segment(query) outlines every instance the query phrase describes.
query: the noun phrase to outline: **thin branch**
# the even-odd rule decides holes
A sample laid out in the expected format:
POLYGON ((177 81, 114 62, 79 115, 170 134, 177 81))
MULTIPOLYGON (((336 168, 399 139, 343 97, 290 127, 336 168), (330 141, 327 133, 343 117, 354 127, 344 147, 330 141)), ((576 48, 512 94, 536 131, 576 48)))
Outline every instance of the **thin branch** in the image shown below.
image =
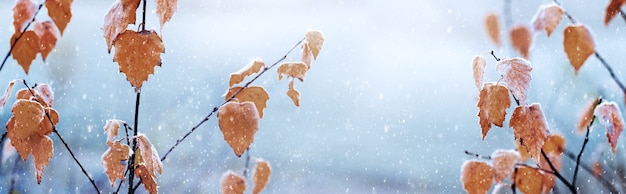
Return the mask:
MULTIPOLYGON (((605 188, 607 188, 610 192, 611 193, 619 193, 618 191, 609 180, 604 179, 604 177, 600 176, 591 176, 597 179, 605 188)), ((593 169, 587 165, 582 162, 579 165, 581 168, 591 174, 593 174, 593 169)), ((576 160, 576 155, 573 153, 566 150, 565 149, 564 154, 565 156, 572 160, 576 160)))
MULTIPOLYGON (((56 128, 56 126, 52 120, 49 113, 45 112, 46 117, 47 119, 50 123, 52 125, 53 131, 61 141, 70 154, 74 160, 79 166, 81 170, 89 180, 94 188, 97 192, 97 193, 101 193, 97 186, 95 182, 87 172, 80 162, 79 162, 77 158, 69 146, 60 134, 56 128)), ((36 96, 34 92, 29 86, 26 81, 27 80, 22 80, 24 85, 26 86, 33 97, 37 97, 36 96)), ((37 98, 34 100, 38 102, 37 98)))
POLYGON ((495 58, 495 60, 499 62, 501 59, 496 56, 493 50, 489 53, 495 58))
POLYGON ((14 47, 16 44, 22 37, 25 32, 35 20, 35 19, 37 15, 41 9, 43 7, 44 3, 41 3, 38 7, 31 20, 21 32, 19 36, 12 42, 9 50, 5 56, 5 57, 1 65, 0 66, 0 71, 2 70, 6 62, 14 48, 14 47))
POLYGON ((493 159, 490 157, 492 156, 484 156, 476 153, 470 152, 466 150, 465 151, 464 153, 467 155, 469 155, 475 157, 484 159, 489 160, 493 159))
POLYGON ((243 174, 244 174, 244 178, 247 178, 250 160, 251 160, 250 153, 249 154, 250 150, 250 148, 249 146, 246 150, 246 155, 245 168, 243 174))
POLYGON ((620 15, 626 23, 626 14, 620 7, 619 11, 620 15))
POLYGON ((212 111, 206 116, 189 131, 179 139, 177 139, 175 144, 161 157, 161 161, 164 161, 167 157, 173 150, 175 148, 183 141, 192 133, 203 124, 210 119, 210 117, 216 113, 222 105, 223 105, 229 102, 235 98, 242 90, 246 88, 263 74, 277 65, 281 62, 285 60, 290 53, 299 45, 305 40, 304 38, 299 41, 281 58, 270 66, 265 68, 252 79, 249 81, 229 98, 226 100, 219 106, 214 107, 212 111))
POLYGON ((586 146, 589 141, 590 127, 595 119, 595 114, 592 118, 591 122, 587 127, 586 134, 583 143, 576 160, 576 165, 574 169, 574 173, 573 175, 572 182, 573 186, 575 186, 579 169, 580 161, 583 154, 583 152, 586 146))
MULTIPOLYGON (((134 161, 136 154, 137 146, 137 138, 133 138, 132 142, 132 146, 133 154, 130 158, 129 163, 127 166, 129 170, 129 180, 128 185, 129 183, 128 189, 129 187, 128 193, 131 194, 135 192, 135 190, 132 185, 133 185, 134 173, 134 161)), ((137 136, 138 134, 138 117, 139 113, 140 97, 141 92, 137 92, 136 95, 135 111, 134 118, 134 123, 133 136, 137 136)))
POLYGON ((561 175, 556 169, 548 157, 543 150, 544 149, 541 149, 541 153, 544 158, 550 167, 552 171, 551 173, 557 177, 561 182, 567 186, 571 193, 576 193, 576 188, 561 175))
POLYGON ((147 1, 145 0, 141 1, 143 2, 143 6, 142 21, 141 25, 142 31, 145 31, 146 17, 146 11, 147 1))

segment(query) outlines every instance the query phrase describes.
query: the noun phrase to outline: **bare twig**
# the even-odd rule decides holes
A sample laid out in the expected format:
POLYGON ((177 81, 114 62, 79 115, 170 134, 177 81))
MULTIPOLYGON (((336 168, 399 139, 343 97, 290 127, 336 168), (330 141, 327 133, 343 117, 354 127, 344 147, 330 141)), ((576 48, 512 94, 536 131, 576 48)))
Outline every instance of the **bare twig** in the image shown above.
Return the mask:
MULTIPOLYGON (((577 176, 579 169, 580 161, 583 154, 583 152, 586 146, 589 141, 589 138, 590 128, 593 124, 596 117, 595 115, 591 118, 591 122, 586 126, 586 134, 584 139, 583 144, 578 155, 576 160, 576 164, 572 180, 572 184, 575 186, 576 184, 577 176)), ((593 106, 599 105, 601 102, 602 104, 602 98, 599 98, 597 104, 593 106)))
POLYGON ((557 177, 561 182, 567 186, 571 193, 576 193, 576 188, 559 173, 554 166, 548 157, 543 150, 544 149, 541 149, 541 153, 544 158, 550 167, 550 168, 552 171, 551 173, 557 177))
POLYGON ((620 7, 619 11, 620 15, 626 23, 626 14, 620 7))
POLYGON ((490 157, 492 156, 484 156, 476 153, 470 152, 466 150, 465 151, 464 153, 467 155, 469 155, 475 157, 484 159, 489 160, 493 159, 490 157))
POLYGON ((10 48, 5 57, 1 65, 0 66, 0 71, 2 70, 6 62, 14 48, 14 47, 16 44, 22 37, 24 33, 35 20, 35 19, 37 15, 41 9, 43 7, 44 3, 41 3, 38 7, 31 20, 21 32, 19 36, 12 42, 10 48))
MULTIPOLYGON (((129 165, 128 163, 127 167, 129 170, 129 180, 128 185, 129 183, 129 189, 128 193, 131 194, 135 192, 135 190, 132 185, 133 185, 134 173, 134 160, 136 155, 137 145, 137 138, 133 138, 132 143, 132 147, 133 153, 129 160, 129 165)), ((137 92, 136 95, 135 111, 134 118, 134 123, 133 136, 137 136, 138 134, 138 117, 139 113, 140 97, 141 92, 137 92)))
MULTIPOLYGON (((619 193, 618 191, 610 181, 605 179, 601 176, 591 176, 597 179, 605 188, 607 188, 610 192, 611 193, 619 193)), ((591 174, 593 173, 593 171, 591 167, 582 162, 580 162, 578 166, 579 167, 591 174)), ((565 149, 564 154, 565 156, 572 160, 576 160, 577 156, 573 153, 566 150, 565 149)))

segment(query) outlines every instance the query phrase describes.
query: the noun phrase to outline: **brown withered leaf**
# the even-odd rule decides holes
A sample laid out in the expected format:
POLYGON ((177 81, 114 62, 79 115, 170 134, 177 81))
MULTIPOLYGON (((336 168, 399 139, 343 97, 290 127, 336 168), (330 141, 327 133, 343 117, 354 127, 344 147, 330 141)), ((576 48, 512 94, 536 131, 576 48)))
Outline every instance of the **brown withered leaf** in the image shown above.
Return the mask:
POLYGON ((47 136, 33 135, 28 138, 29 143, 28 144, 31 148, 34 164, 36 172, 37 182, 39 185, 41 182, 44 168, 48 165, 50 160, 53 156, 53 141, 47 136))
POLYGON ((511 27, 509 31, 509 37, 512 45, 515 49, 517 51, 521 54, 523 58, 528 59, 533 40, 532 34, 530 30, 526 25, 522 25, 518 24, 511 27))
POLYGON ((140 153, 143 160, 143 164, 144 162, 146 167, 151 176, 156 177, 155 170, 160 174, 162 173, 162 164, 158 153, 147 137, 143 134, 140 134, 137 136, 133 138, 137 138, 138 147, 141 151, 140 153))
POLYGON ((115 52, 113 60, 119 64, 120 71, 126 75, 127 79, 136 90, 136 91, 140 90, 143 82, 147 80, 149 75, 154 73, 154 68, 157 66, 161 66, 161 61, 160 54, 164 53, 165 49, 161 38, 153 31, 147 31, 137 32, 130 30, 128 30, 118 36, 114 42, 115 52))
MULTIPOLYGON (((44 121, 45 114, 44 109, 38 102, 29 100, 24 100, 20 99, 15 102, 12 109, 15 126, 15 135, 11 135, 21 140, 25 140, 38 130, 41 122, 44 121)), ((23 159, 26 159, 29 153, 25 153, 19 152, 23 159)), ((14 145, 18 151, 21 149, 14 145)), ((18 140, 13 139, 14 143, 18 140)), ((9 131, 6 132, 9 133, 9 131)))
POLYGON ((493 181, 495 172, 492 166, 487 163, 483 161, 469 160, 464 162, 461 168, 461 181, 463 185, 464 190, 469 194, 483 194, 487 192, 491 186, 493 181))
POLYGON ((489 37, 496 46, 499 47, 501 46, 501 40, 500 36, 501 32, 497 13, 493 12, 490 13, 489 12, 485 19, 485 26, 486 30, 488 33, 489 37))
MULTIPOLYGON (((556 176, 555 176, 551 173, 547 173, 545 171, 549 172, 553 171, 552 170, 548 163, 546 158, 542 156, 542 159, 539 165, 541 168, 545 170, 544 172, 540 172, 543 176, 543 180, 542 193, 550 193, 555 183, 556 176)), ((552 153, 550 154, 546 153, 547 156, 550 161, 556 170, 560 172, 562 167, 562 154, 556 154, 552 153)))
POLYGON ((528 60, 521 58, 516 57, 514 58, 509 58, 501 59, 496 65, 496 70, 503 76, 503 80, 506 82, 508 87, 519 102, 520 105, 526 105, 526 101, 530 88, 532 66, 528 60))
POLYGON ((10 81, 5 92, 0 99, 0 109, 2 109, 5 105, 8 100, 9 96, 10 97, 12 90, 12 89, 17 81, 22 81, 20 80, 13 80, 11 81, 10 81))
POLYGON ((308 71, 308 67, 306 63, 302 62, 287 62, 280 64, 278 68, 277 69, 278 75, 278 79, 280 80, 285 76, 297 78, 301 81, 303 81, 306 73, 308 71))
POLYGON ((599 118, 599 121, 605 126, 606 130, 606 135, 611 146, 613 154, 616 154, 617 144, 618 138, 619 140, 620 135, 624 128, 624 123, 622 115, 620 110, 618 106, 615 102, 603 102, 595 108, 594 115, 599 118))
POLYGON ((592 168, 592 172, 593 176, 597 177, 601 177, 604 171, 602 166, 600 162, 598 161, 597 161, 593 163, 592 168))
POLYGON ((244 177, 229 170, 223 174, 220 180, 221 190, 222 190, 222 194, 241 194, 245 193, 246 185, 244 177))
POLYGON ((548 135, 548 129, 546 121, 542 110, 540 104, 536 103, 526 106, 524 105, 516 107, 511 117, 509 125, 512 129, 513 127, 515 139, 520 141, 523 146, 526 147, 532 158, 534 159, 535 163, 539 163, 541 154, 541 149, 548 135))
POLYGON ((48 11, 48 13, 50 17, 55 23, 59 30, 62 36, 67 25, 71 19, 72 15, 71 10, 71 5, 73 2, 73 0, 46 0, 45 5, 48 11))
POLYGON ((159 17, 161 31, 164 25, 164 24, 170 20, 177 9, 177 4, 178 0, 155 0, 156 4, 156 12, 159 17))
POLYGON ((37 100, 42 106, 47 107, 52 107, 52 104, 54 100, 54 93, 51 87, 47 84, 40 84, 33 88, 33 92, 34 92, 37 98, 37 100))
POLYGON ((266 186, 269 181, 271 174, 271 168, 268 162, 262 159, 257 159, 256 162, 256 166, 253 172, 253 181, 254 185, 252 193, 257 194, 264 190, 266 186))
POLYGON ((565 28, 564 33, 564 40, 563 44, 565 53, 566 53, 571 64, 575 70, 576 75, 579 70, 590 55, 592 55, 595 51, 595 44, 590 32, 587 27, 581 24, 576 24, 574 25, 569 25, 565 28))
POLYGON ((38 37, 39 37, 40 51, 43 60, 45 61, 49 53, 52 51, 56 44, 56 42, 59 36, 58 34, 58 30, 55 24, 50 21, 47 21, 43 22, 35 22, 34 25, 34 30, 38 37))
POLYGON ((626 5, 626 0, 610 0, 610 2, 606 9, 605 14, 604 22, 605 26, 608 25, 611 20, 616 16, 619 11, 620 13, 620 9, 625 3, 626 5))
MULTIPOLYGON (((11 52, 12 57, 17 60, 18 64, 22 67, 26 74, 28 74, 30 66, 32 62, 35 58, 40 49, 39 38, 35 32, 31 30, 27 30, 17 42, 13 45, 13 49, 11 52)), ((19 33, 15 33, 11 39, 10 43, 12 44, 16 39, 19 35, 19 33)))
POLYGON ((547 32, 548 38, 559 23, 562 18, 564 11, 560 6, 553 3, 553 4, 544 5, 540 7, 538 11, 532 20, 531 24, 532 23, 535 31, 544 30, 547 32))
POLYGON ((484 70, 486 66, 486 61, 484 57, 480 55, 475 55, 472 61, 473 73, 475 84, 478 90, 481 90, 481 87, 484 75, 484 70))
POLYGON ((502 127, 505 119, 506 113, 506 109, 510 108, 511 102, 509 95, 509 91, 507 87, 502 83, 486 82, 483 86, 480 92, 479 99, 477 105, 479 109, 478 116, 482 131, 482 137, 483 141, 492 124, 497 126, 502 127))
POLYGON ((296 89, 295 88, 294 83, 294 79, 292 79, 289 84, 289 88, 286 94, 291 99, 295 106, 299 107, 300 103, 299 102, 300 96, 300 92, 296 89))
POLYGON ((158 194, 158 187, 154 176, 152 176, 152 172, 144 165, 140 164, 135 166, 135 171, 134 169, 135 176, 140 178, 144 186, 145 190, 146 190, 151 194, 158 194))
MULTIPOLYGON (((117 136, 120 125, 123 121, 115 119, 111 119, 107 120, 105 125, 103 128, 107 137, 107 144, 113 143, 113 138, 117 136)), ((113 145, 108 145, 111 146, 113 145)))
POLYGON ((514 172, 514 168, 516 164, 522 162, 520 154, 514 150, 502 150, 500 149, 495 151, 491 154, 492 162, 495 174, 494 178, 496 183, 499 183, 505 180, 508 176, 514 172))
POLYGON ((264 68, 265 68, 265 64, 262 59, 257 57, 257 58, 253 60, 244 67, 238 71, 230 74, 229 87, 232 87, 233 85, 241 83, 245 78, 246 77, 259 72, 264 68))
POLYGON ((240 157, 254 140, 254 135, 258 129, 258 123, 260 119, 254 103, 250 102, 240 102, 234 99, 233 100, 223 105, 218 112, 218 124, 221 130, 225 140, 230 146, 238 157, 240 157))
POLYGON ((577 132, 582 133, 591 123, 594 117, 594 112, 595 108, 600 102, 600 98, 595 98, 591 100, 590 100, 585 104, 584 108, 580 113, 578 120, 577 127, 576 125, 577 132))
POLYGON ((13 21, 15 35, 20 33, 25 24, 32 20, 37 9, 37 6, 33 1, 29 0, 16 0, 13 9, 13 21))
POLYGON ((560 155, 564 152, 565 148, 565 144, 566 142, 564 137, 560 134, 548 134, 546 139, 542 147, 542 150, 548 155, 560 155))
POLYGON ((104 18, 102 29, 104 32, 104 37, 108 47, 108 52, 110 53, 114 41, 118 35, 123 33, 127 28, 129 24, 134 24, 136 21, 136 10, 139 5, 141 0, 116 0, 109 9, 107 13, 104 18))
POLYGON ((313 57, 315 61, 317 57, 323 46, 324 41, 324 37, 322 33, 319 31, 311 30, 313 31, 307 31, 305 35, 306 43, 311 52, 313 56, 313 57))
POLYGON ((308 44, 303 44, 302 46, 301 61, 306 64, 308 69, 310 69, 311 65, 311 58, 312 54, 310 48, 309 49, 308 44))
POLYGON ((258 112, 259 118, 263 118, 263 111, 267 106, 267 102, 270 97, 266 90, 261 86, 250 86, 241 90, 242 87, 234 87, 230 88, 224 98, 226 100, 230 99, 234 94, 240 90, 240 91, 235 98, 240 102, 250 102, 254 103, 258 112))
POLYGON ((537 169, 525 166, 520 166, 517 170, 514 176, 514 181, 517 189, 524 193, 541 193, 543 186, 543 174, 537 169))

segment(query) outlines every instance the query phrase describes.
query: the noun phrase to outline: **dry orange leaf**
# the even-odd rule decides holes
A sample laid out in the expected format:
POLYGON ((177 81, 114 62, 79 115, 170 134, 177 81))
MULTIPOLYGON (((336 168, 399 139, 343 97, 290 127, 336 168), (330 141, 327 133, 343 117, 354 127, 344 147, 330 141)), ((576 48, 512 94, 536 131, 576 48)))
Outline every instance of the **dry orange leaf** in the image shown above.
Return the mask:
POLYGON ((260 119, 255 105, 251 102, 240 102, 234 99, 233 100, 223 105, 218 112, 218 123, 225 140, 230 146, 239 158, 254 140, 254 135, 258 129, 258 123, 260 119))
POLYGON ((44 111, 50 116, 50 120, 52 120, 52 124, 45 116, 44 118, 41 123, 40 122, 39 128, 36 132, 40 135, 43 136, 51 134, 54 130, 54 125, 56 125, 59 121, 59 116, 57 111, 49 107, 45 107, 45 109, 44 111))
MULTIPOLYGON (((39 38, 35 32, 30 30, 24 32, 22 36, 14 46, 13 44, 13 49, 11 52, 12 56, 24 70, 26 74, 28 74, 30 65, 35 58, 40 49, 39 38)), ((14 43, 19 34, 20 33, 15 33, 11 39, 10 45, 14 43)))
POLYGON ((292 79, 289 84, 289 88, 287 92, 287 96, 290 97, 295 106, 299 107, 300 103, 299 102, 300 94, 298 90, 294 88, 294 79, 292 79))
POLYGON ((509 125, 514 129, 514 133, 515 139, 520 141, 523 146, 526 147, 532 158, 534 159, 535 163, 539 163, 541 153, 541 149, 548 135, 548 130, 546 121, 542 110, 540 104, 536 103, 526 106, 524 105, 516 107, 511 117, 509 125))
POLYGON ((484 76, 484 70, 486 66, 486 61, 484 57, 480 55, 475 55, 472 62, 473 71, 473 75, 475 82, 475 84, 478 90, 481 90, 482 81, 484 76))
POLYGON ((156 13, 157 13, 159 17, 160 25, 161 31, 162 29, 164 24, 170 20, 177 9, 177 4, 178 0, 155 0, 156 4, 156 13))
POLYGON ((543 174, 537 169, 524 166, 520 166, 514 176, 514 181, 517 188, 523 193, 541 193, 543 186, 543 174))
POLYGON ((111 143, 106 143, 110 146, 105 153, 101 157, 103 167, 104 167, 106 175, 108 176, 111 186, 114 186, 115 182, 118 178, 123 181, 125 180, 124 171, 126 168, 127 162, 129 158, 131 151, 129 146, 124 144, 120 144, 120 139, 115 141, 111 141, 111 143))
POLYGON ((73 1, 74 0, 46 0, 45 5, 48 11, 48 13, 50 17, 55 23, 59 30, 61 34, 62 35, 67 25, 71 19, 72 15, 71 10, 71 5, 73 1))
POLYGON ((594 117, 594 112, 595 108, 600 102, 600 98, 594 98, 586 103, 583 110, 580 114, 578 119, 578 123, 576 127, 578 133, 579 132, 580 133, 584 131, 591 123, 594 117))
MULTIPOLYGON (((15 102, 12 109, 15 124, 15 128, 16 128, 14 137, 16 137, 20 140, 25 140, 28 138, 39 129, 39 124, 43 121, 45 116, 44 109, 38 102, 29 100, 24 100, 20 99, 15 102)), ((19 152, 23 159, 26 159, 29 153, 19 152)), ((18 140, 13 139, 14 143, 18 140)))
POLYGON ((159 157, 158 153, 147 137, 143 134, 139 134, 139 135, 135 137, 138 141, 138 147, 141 151, 140 153, 143 160, 143 164, 144 162, 146 167, 151 176, 156 177, 155 170, 160 174, 162 173, 162 164, 159 157))
MULTIPOLYGON (((113 143, 112 142, 113 138, 117 136, 120 125, 123 121, 115 119, 109 119, 108 121, 107 119, 105 126, 103 127, 106 135, 107 135, 107 144, 113 143)), ((113 146, 111 145, 110 145, 108 146, 113 146)))
POLYGON ((31 99, 32 95, 30 90, 26 88, 23 88, 19 90, 16 93, 16 99, 22 99, 27 100, 31 99))
POLYGON ((225 96, 225 100, 227 100, 240 90, 242 91, 234 98, 241 102, 250 102, 254 103, 258 112, 259 118, 263 118, 263 111, 267 106, 267 102, 270 97, 266 90, 260 86, 250 86, 241 90, 241 87, 231 87, 225 96))
POLYGON ((512 93, 518 100, 520 105, 526 105, 526 100, 530 89, 531 73, 532 69, 530 62, 525 59, 516 57, 512 58, 501 59, 496 65, 496 69, 503 77, 503 79, 507 84, 512 93))
POLYGON ((314 31, 307 31, 305 35, 306 43, 311 52, 313 56, 313 57, 315 61, 319 53, 323 46, 324 41, 324 37, 322 33, 319 31, 312 30, 314 31))
POLYGON ((155 67, 161 65, 160 53, 164 53, 165 49, 161 38, 153 31, 147 31, 137 32, 130 30, 119 35, 114 41, 115 51, 113 60, 119 64, 120 71, 126 75, 127 79, 136 90, 136 91, 140 90, 143 82, 147 80, 149 75, 153 73, 155 67))
POLYGON ((257 159, 256 162, 256 166, 253 172, 253 179, 254 185, 252 193, 257 194, 264 190, 266 186, 269 181, 271 174, 271 168, 268 162, 262 159, 257 159))
POLYGON ((463 163, 461 170, 461 181, 463 185, 464 190, 469 194, 483 194, 487 192, 491 186, 493 181, 495 172, 492 166, 487 163, 483 161, 472 160, 468 160, 463 163))
POLYGON ((41 183, 44 167, 48 165, 50 160, 53 156, 53 143, 51 139, 47 136, 32 135, 28 140, 29 142, 29 146, 32 146, 32 152, 35 169, 36 170, 37 184, 41 183))
POLYGON ((521 144, 520 139, 517 139, 515 140, 516 144, 516 148, 521 157, 522 161, 523 162, 524 162, 531 158, 531 157, 530 153, 529 153, 527 148, 521 144))
POLYGON ((233 85, 241 83, 245 78, 247 76, 257 73, 261 71, 261 69, 265 68, 265 64, 261 58, 256 58, 244 67, 238 71, 230 74, 229 87, 232 87, 233 85))
POLYGON ((56 42, 59 36, 57 30, 58 32, 58 30, 55 24, 50 21, 46 21, 44 22, 35 22, 34 25, 34 30, 37 35, 39 38, 40 48, 40 52, 43 59, 45 61, 48 55, 56 45, 56 42))
POLYGON ((548 155, 560 155, 564 152, 565 148, 565 144, 566 142, 564 137, 560 134, 549 134, 546 139, 543 146, 542 145, 542 150, 548 155))
POLYGON ((48 84, 39 84, 41 85, 37 85, 37 87, 33 88, 33 92, 34 92, 40 104, 45 107, 51 107, 54 100, 54 94, 52 89, 51 88, 48 84))
POLYGON ((492 124, 497 126, 502 127, 505 119, 506 113, 506 109, 510 107, 511 101, 509 95, 508 88, 502 83, 486 82, 483 86, 480 92, 478 101, 477 106, 479 109, 478 116, 482 131, 482 139, 484 139, 492 124))
POLYGON ((611 0, 609 4, 606 9, 605 13, 604 24, 606 25, 616 16, 619 11, 620 13, 620 9, 625 3, 626 5, 626 0, 611 0))
POLYGON ((499 183, 505 180, 508 176, 514 172, 515 164, 522 162, 520 154, 514 150, 497 150, 492 153, 491 158, 492 158, 493 166, 495 174, 495 183, 499 183))
POLYGON ((513 26, 509 31, 509 37, 512 45, 522 56, 524 58, 528 59, 529 57, 530 49, 532 45, 532 34, 530 30, 527 26, 518 24, 518 25, 513 26))
POLYGON ((604 171, 602 166, 600 162, 598 161, 597 161, 593 163, 592 168, 592 174, 596 177, 601 177, 601 176, 603 172, 604 171))
POLYGON ((622 115, 620 110, 618 106, 615 102, 603 102, 598 105, 595 109, 594 115, 599 118, 599 120, 605 127, 607 131, 606 135, 611 146, 613 154, 616 154, 617 142, 619 137, 624 128, 624 123, 622 115))
POLYGON ((533 26, 535 31, 544 30, 547 32, 548 38, 559 23, 562 18, 564 11, 561 7, 555 4, 550 4, 548 5, 544 5, 540 7, 538 11, 534 17, 532 21, 533 26))
POLYGON ((140 164, 135 166, 135 171, 134 169, 135 176, 140 178, 144 186, 145 190, 146 190, 151 194, 157 194, 158 192, 158 187, 156 182, 155 181, 155 177, 152 176, 152 171, 142 164, 140 164))
POLYGON ((102 28, 104 32, 104 37, 108 47, 108 52, 110 53, 114 41, 118 35, 124 32, 127 28, 129 24, 134 24, 136 20, 136 10, 138 7, 141 0, 116 0, 109 9, 109 10, 105 16, 102 28))
POLYGON ((23 26, 27 23, 32 20, 37 9, 37 5, 33 2, 30 0, 16 0, 15 4, 13 8, 13 15, 14 20, 13 22, 15 35, 22 31, 23 26))
POLYGON ((220 182, 222 193, 223 194, 241 194, 245 193, 246 185, 244 177, 229 170, 222 175, 220 182))
POLYGON ((501 33, 498 16, 497 13, 491 12, 486 16, 485 21, 485 27, 490 39, 495 43, 497 47, 501 47, 500 33, 501 33))
POLYGON ((303 44, 302 46, 301 61, 306 64, 308 69, 310 69, 311 65, 311 56, 312 56, 310 48, 309 49, 308 44, 303 44))
POLYGON ((277 69, 278 75, 278 79, 280 80, 285 76, 297 78, 301 81, 303 81, 306 73, 308 71, 308 67, 306 63, 302 62, 287 62, 280 64, 278 68, 277 69))
POLYGON ((564 44, 563 42, 565 53, 566 53, 571 64, 574 67, 576 75, 582 66, 589 56, 595 52, 595 44, 590 32, 587 27, 581 24, 574 25, 569 25, 565 28, 564 33, 564 44))
POLYGON ((6 91, 5 92, 1 98, 0 96, 0 109, 2 109, 5 105, 9 98, 15 83, 21 80, 12 80, 7 87, 6 91))

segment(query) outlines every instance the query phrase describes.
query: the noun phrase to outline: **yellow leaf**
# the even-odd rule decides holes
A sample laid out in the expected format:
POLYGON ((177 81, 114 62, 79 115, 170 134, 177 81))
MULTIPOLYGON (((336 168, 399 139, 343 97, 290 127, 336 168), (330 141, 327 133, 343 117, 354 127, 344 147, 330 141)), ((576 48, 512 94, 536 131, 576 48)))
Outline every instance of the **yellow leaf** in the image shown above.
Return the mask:
MULTIPOLYGON (((40 49, 39 38, 35 32, 30 30, 24 32, 22 36, 15 45, 13 45, 13 49, 11 52, 12 56, 24 70, 26 74, 28 74, 30 65, 35 58, 40 49)), ((13 44, 19 35, 19 31, 12 36, 10 44, 13 44)))
POLYGON ((7 87, 6 91, 5 92, 0 99, 0 109, 2 109, 5 105, 8 99, 9 98, 12 91, 12 89, 15 83, 21 80, 12 80, 7 87))
POLYGON ((483 194, 487 192, 491 186, 494 176, 495 171, 492 166, 487 163, 483 161, 471 160, 464 162, 461 169, 461 180, 464 189, 467 193, 472 194, 483 194))
POLYGON ((263 111, 267 106, 267 102, 270 97, 266 90, 260 86, 250 86, 241 90, 242 87, 234 87, 230 88, 226 95, 224 96, 226 101, 231 98, 234 94, 240 90, 240 91, 235 98, 240 102, 251 102, 255 105, 258 112, 259 118, 263 118, 263 111))
POLYGON ((256 162, 256 166, 253 172, 253 179, 254 185, 252 193, 257 194, 264 190, 266 186, 269 181, 271 173, 271 168, 268 162, 262 159, 257 159, 256 162))
POLYGON ((314 59, 315 61, 319 53, 323 46, 324 38, 323 34, 319 31, 308 31, 305 36, 306 40, 306 43, 309 49, 310 49, 314 59))
POLYGON ((497 47, 501 47, 500 33, 501 33, 498 16, 497 14, 492 12, 487 15, 485 19, 485 27, 490 39, 495 43, 497 47))
POLYGON ((113 60, 119 64, 120 71, 126 75, 127 79, 136 90, 139 91, 144 81, 148 80, 148 76, 154 72, 154 68, 161 65, 160 53, 164 53, 165 49, 161 38, 153 31, 148 31, 136 32, 129 30, 119 35, 114 41, 115 51, 113 60))
POLYGON ((524 25, 514 25, 509 31, 509 37, 512 45, 522 56, 524 58, 528 59, 529 57, 530 49, 532 45, 532 34, 528 27, 524 25))
POLYGON ((541 153, 541 149, 547 137, 548 133, 547 123, 541 108, 540 104, 534 103, 528 106, 522 105, 515 108, 509 124, 512 129, 513 127, 515 139, 520 141, 523 146, 526 147, 532 158, 534 159, 535 163, 539 163, 541 153))
POLYGON ((492 82, 485 83, 480 92, 479 99, 477 106, 479 109, 478 116, 482 131, 482 138, 483 141, 492 124, 497 126, 502 127, 505 119, 506 113, 506 109, 510 108, 511 101, 509 95, 508 88, 501 83, 499 84, 492 82))
POLYGON ((230 146, 239 158, 254 140, 254 135, 258 129, 258 122, 260 119, 254 103, 250 102, 240 102, 237 100, 232 100, 221 107, 218 112, 218 124, 221 130, 225 140, 230 146))
POLYGON ((14 22, 13 20, 15 34, 17 34, 22 31, 23 26, 27 23, 32 20, 37 9, 37 5, 33 2, 30 0, 16 0, 13 9, 13 14, 14 22))
POLYGON ((131 151, 129 146, 120 143, 120 140, 117 140, 108 145, 110 146, 107 150, 101 157, 103 167, 104 167, 106 175, 108 176, 111 186, 114 186, 115 180, 119 178, 120 180, 124 181, 125 179, 124 173, 131 151))
POLYGON ((547 32, 548 37, 549 37, 560 21, 564 12, 562 8, 555 4, 545 5, 540 7, 537 13, 534 17, 532 21, 533 26, 535 31, 544 30, 547 32))
POLYGON ((147 168, 147 167, 141 164, 136 166, 135 167, 135 176, 140 178, 143 184, 145 189, 151 194, 157 194, 158 192, 158 186, 154 179, 155 177, 151 175, 152 171, 147 168))
POLYGON ((156 12, 159 17, 160 25, 161 31, 162 29, 164 24, 170 20, 177 9, 177 4, 178 0, 155 0, 156 2, 156 8, 157 8, 156 12))
POLYGON ((518 100, 520 105, 526 105, 526 100, 528 93, 530 89, 531 73, 532 69, 530 62, 522 58, 514 57, 516 58, 511 58, 501 59, 496 65, 496 69, 503 77, 503 79, 507 84, 512 93, 518 100))
POLYGON ((585 25, 577 24, 579 25, 570 25, 565 28, 564 33, 564 44, 563 42, 565 53, 566 53, 571 64, 574 67, 576 75, 582 66, 589 56, 595 52, 595 44, 590 32, 585 25))
POLYGON ((295 89, 294 84, 294 79, 292 79, 289 84, 289 88, 287 92, 287 96, 290 97, 293 102, 295 106, 299 107, 300 103, 299 102, 300 95, 299 91, 295 89))
POLYGON ((595 115, 598 117, 600 122, 605 125, 606 131, 606 135, 611 146, 613 154, 616 154, 617 142, 619 137, 624 128, 624 123, 622 115, 620 110, 618 106, 615 102, 603 102, 595 108, 594 116, 595 115))
POLYGON ((110 53, 114 41, 118 35, 126 31, 129 24, 134 24, 136 20, 136 10, 139 6, 140 0, 116 0, 109 9, 107 13, 104 18, 102 29, 104 32, 104 37, 107 44, 109 53, 110 53))
POLYGON ((146 168, 151 175, 151 176, 156 177, 155 170, 160 174, 162 173, 162 164, 159 157, 158 153, 147 137, 143 134, 139 134, 139 135, 135 137, 138 141, 138 147, 141 151, 140 153, 146 168))
POLYGON ((499 183, 505 180, 509 175, 513 173, 516 164, 522 162, 520 154, 514 150, 496 150, 491 156, 495 173, 495 183, 499 183))
POLYGON ((56 44, 56 42, 59 36, 57 30, 58 32, 58 30, 55 24, 50 21, 47 21, 43 22, 35 22, 34 25, 34 30, 37 35, 39 38, 40 48, 40 52, 43 59, 45 61, 49 53, 52 51, 56 44))
POLYGON ((516 186, 521 192, 526 193, 541 193, 543 186, 543 174, 538 170, 530 167, 522 166, 517 169, 514 177, 514 181, 516 186))
POLYGON ((265 64, 261 58, 256 58, 244 67, 238 71, 234 73, 231 73, 230 76, 229 87, 232 87, 233 85, 241 83, 245 78, 247 76, 257 73, 261 71, 261 69, 265 68, 265 64))
POLYGON ((74 0, 46 0, 45 5, 48 11, 48 14, 50 17, 55 23, 59 30, 61 34, 62 35, 64 31, 72 16, 71 9, 71 5, 73 1, 74 0))
POLYGON ((279 81, 280 80, 285 76, 296 78, 297 78, 301 81, 303 81, 306 73, 308 70, 308 65, 303 62, 287 62, 280 64, 278 68, 277 67, 278 77, 279 81))
POLYGON ((606 25, 616 16, 619 11, 620 13, 620 9, 625 3, 626 5, 626 0, 610 0, 610 2, 606 9, 605 13, 604 24, 606 25))
POLYGON ((222 175, 220 182, 222 193, 223 194, 242 194, 245 192, 246 186, 245 179, 240 175, 233 172, 229 170, 230 171, 228 171, 222 175))

